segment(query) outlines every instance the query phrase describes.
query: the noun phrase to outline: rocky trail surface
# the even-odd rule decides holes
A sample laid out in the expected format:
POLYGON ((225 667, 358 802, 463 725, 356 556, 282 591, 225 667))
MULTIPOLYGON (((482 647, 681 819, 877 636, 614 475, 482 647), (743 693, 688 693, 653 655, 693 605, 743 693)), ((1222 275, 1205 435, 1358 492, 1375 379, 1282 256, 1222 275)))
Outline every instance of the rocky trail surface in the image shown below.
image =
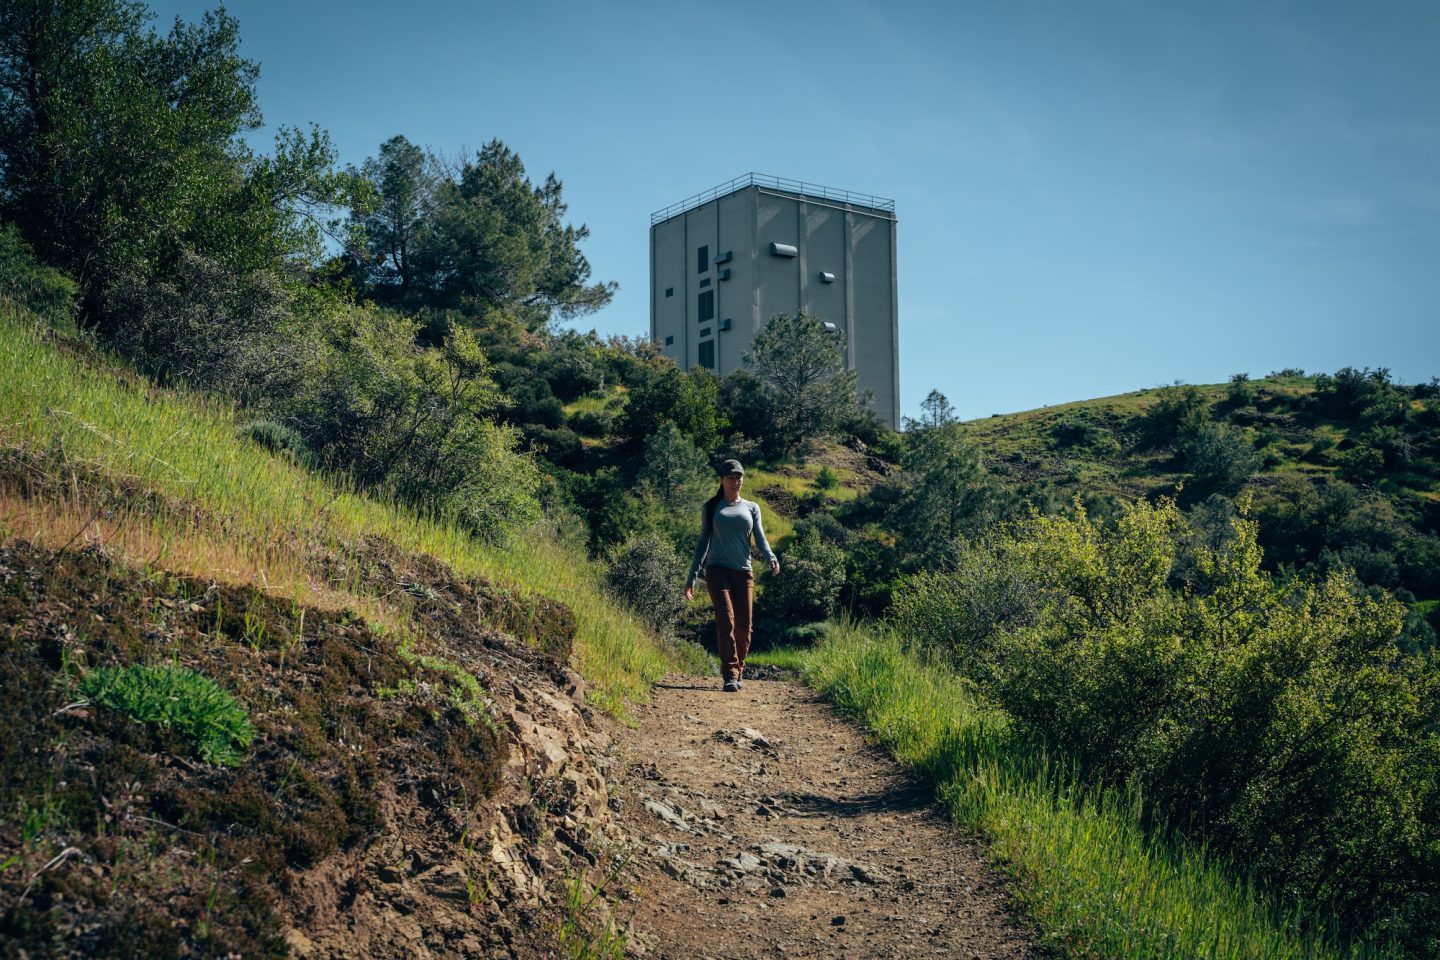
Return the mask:
POLYGON ((978 841, 958 833, 930 804, 930 794, 811 691, 782 680, 748 679, 742 692, 724 694, 714 678, 670 677, 656 689, 637 729, 620 734, 621 762, 612 802, 624 831, 637 844, 619 881, 641 894, 633 903, 632 951, 646 956, 690 960, 701 958, 1033 958, 1043 956, 1030 932, 1008 912, 1005 881, 988 864, 978 841))

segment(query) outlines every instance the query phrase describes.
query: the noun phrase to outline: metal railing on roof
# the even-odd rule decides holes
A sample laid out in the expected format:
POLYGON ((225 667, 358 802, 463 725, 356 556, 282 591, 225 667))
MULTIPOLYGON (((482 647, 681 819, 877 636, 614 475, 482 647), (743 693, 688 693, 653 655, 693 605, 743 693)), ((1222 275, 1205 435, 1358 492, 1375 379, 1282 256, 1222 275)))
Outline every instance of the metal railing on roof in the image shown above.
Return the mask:
POLYGON ((751 172, 652 213, 652 226, 711 201, 753 186, 768 187, 805 198, 852 205, 894 215, 895 200, 833 188, 817 184, 751 172))

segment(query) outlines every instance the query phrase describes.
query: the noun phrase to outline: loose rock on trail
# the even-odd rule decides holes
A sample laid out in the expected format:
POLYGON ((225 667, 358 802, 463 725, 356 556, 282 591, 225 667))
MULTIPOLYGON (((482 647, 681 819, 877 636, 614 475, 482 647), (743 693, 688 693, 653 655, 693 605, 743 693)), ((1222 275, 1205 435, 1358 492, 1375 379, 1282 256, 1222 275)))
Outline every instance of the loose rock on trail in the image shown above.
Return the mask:
POLYGON ((723 693, 714 678, 672 677, 658 687, 637 728, 621 735, 623 777, 613 787, 624 832, 638 843, 620 878, 626 888, 640 892, 633 904, 632 952, 651 957, 697 960, 701 958, 1033 958, 1043 956, 1031 933, 1007 911, 1006 884, 987 863, 978 841, 960 834, 931 806, 929 790, 910 777, 810 690, 784 681, 748 680, 740 693, 723 693))

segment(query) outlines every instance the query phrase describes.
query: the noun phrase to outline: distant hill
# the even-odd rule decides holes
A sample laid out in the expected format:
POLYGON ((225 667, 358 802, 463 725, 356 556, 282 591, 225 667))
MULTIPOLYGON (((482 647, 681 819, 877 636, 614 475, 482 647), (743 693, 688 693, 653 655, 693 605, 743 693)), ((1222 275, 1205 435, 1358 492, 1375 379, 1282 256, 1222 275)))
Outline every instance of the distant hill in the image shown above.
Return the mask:
MULTIPOLYGON (((1221 520, 1244 493, 1261 526, 1268 567, 1323 570, 1344 563, 1362 582, 1397 591, 1432 628, 1440 628, 1440 404, 1436 382, 1409 387, 1392 383, 1386 372, 1346 368, 1332 375, 1304 376, 1297 372, 1215 385, 1174 385, 971 421, 966 426, 990 474, 1005 488, 1045 509, 1060 508, 1076 497, 1092 511, 1107 513, 1122 501, 1176 494, 1187 510, 1221 520)), ((1425 631, 1415 622, 1407 630, 1425 631)))

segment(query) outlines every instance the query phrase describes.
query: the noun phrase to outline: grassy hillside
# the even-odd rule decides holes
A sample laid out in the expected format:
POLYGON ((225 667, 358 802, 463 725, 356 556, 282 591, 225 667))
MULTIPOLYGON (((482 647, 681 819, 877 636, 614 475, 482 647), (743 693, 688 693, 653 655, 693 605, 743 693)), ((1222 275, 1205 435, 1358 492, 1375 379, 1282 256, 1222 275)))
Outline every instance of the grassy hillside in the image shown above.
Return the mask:
POLYGON ((1317 377, 1277 376, 1222 385, 1165 387, 973 421, 966 426, 991 475, 1006 491, 1052 511, 1077 498, 1105 516, 1130 500, 1176 494, 1191 515, 1214 529, 1223 523, 1241 493, 1251 497, 1268 569, 1323 573, 1343 566, 1366 585, 1395 592, 1411 609, 1405 644, 1433 647, 1440 596, 1440 401, 1434 384, 1406 387, 1391 384, 1384 372, 1345 370, 1317 377))
MULTIPOLYGON (((224 402, 159 390, 0 300, 0 616, 8 635, 0 657, 0 692, 15 724, 0 755, 0 888, 5 892, 0 939, 35 957, 56 947, 93 956, 286 955, 293 930, 336 929, 334 886, 345 885, 352 925, 371 936, 335 949, 362 952, 395 929, 385 912, 401 848, 428 917, 426 929, 465 937, 518 921, 495 885, 491 820, 514 806, 539 826, 566 801, 527 795, 558 787, 500 772, 530 762, 504 719, 526 695, 525 714, 561 730, 567 689, 621 719, 659 676, 692 654, 662 642, 602 594, 599 571, 583 554, 536 529, 503 547, 486 545, 441 519, 368 496, 245 439, 240 413, 224 402)), ((560 883, 562 865, 537 837, 524 840, 535 871, 560 883)), ((541 917, 525 933, 537 950, 570 918, 541 917)))
MULTIPOLYGON (((1147 441, 1147 417, 1174 387, 1162 387, 969 421, 966 425, 992 473, 1020 489, 1052 488, 1058 496, 1138 498, 1172 490, 1190 475, 1171 447, 1147 441)), ((1262 454, 1253 483, 1262 488, 1289 476, 1318 479, 1339 477, 1344 453, 1358 445, 1372 424, 1331 415, 1315 406, 1316 377, 1274 376, 1248 382, 1256 395, 1252 404, 1234 405, 1228 384, 1199 385, 1192 387, 1209 407, 1212 421, 1230 423, 1262 454)), ((1407 500, 1440 501, 1440 459, 1433 423, 1416 431, 1422 436, 1412 469, 1387 472, 1376 481, 1381 490, 1407 500)), ((1417 416, 1425 411, 1423 400, 1409 398, 1408 407, 1417 416)))
POLYGON ((365 611, 382 620, 399 615, 400 601, 370 595, 353 580, 316 577, 317 557, 343 568, 336 558, 365 556, 368 542, 377 539, 401 551, 430 555, 462 577, 479 576, 515 593, 560 598, 575 612, 578 662, 599 704, 619 716, 670 663, 633 619, 602 597, 596 568, 575 552, 543 536, 523 536, 502 547, 490 546, 439 519, 353 491, 341 478, 323 477, 241 437, 242 417, 233 406, 213 399, 155 390, 78 344, 49 334, 13 310, 0 314, 0 438, 12 464, 0 519, 0 534, 51 546, 97 543, 128 558, 183 573, 220 578, 308 604, 365 611), (43 497, 23 496, 28 486, 44 491, 43 497))

